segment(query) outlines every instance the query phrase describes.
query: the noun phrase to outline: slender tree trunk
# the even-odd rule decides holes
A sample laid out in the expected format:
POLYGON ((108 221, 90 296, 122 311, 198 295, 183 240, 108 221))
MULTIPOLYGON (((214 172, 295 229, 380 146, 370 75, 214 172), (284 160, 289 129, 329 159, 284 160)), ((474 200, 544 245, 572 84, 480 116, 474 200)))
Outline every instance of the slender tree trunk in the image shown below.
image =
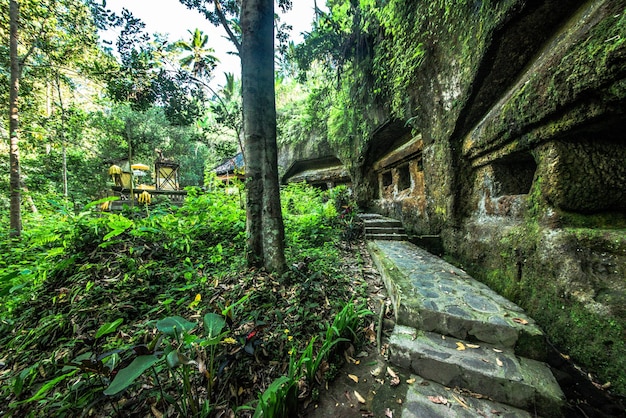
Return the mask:
POLYGON ((130 119, 125 119, 125 131, 127 140, 128 148, 128 160, 130 175, 130 201, 129 203, 131 207, 134 207, 134 178, 132 166, 132 137, 131 139, 132 134, 131 130, 130 119))
POLYGON ((68 196, 67 165, 67 158, 66 143, 64 138, 65 128, 65 111, 63 102, 62 97, 60 81, 58 73, 56 79, 56 84, 59 101, 59 105, 61 113, 61 128, 59 134, 62 144, 62 170, 63 190, 63 194, 66 199, 68 196))
POLYGON ((67 153, 65 140, 63 138, 62 149, 62 161, 63 183, 63 190, 64 198, 68 198, 68 190, 67 169, 67 153))
POLYGON ((241 51, 242 73, 242 90, 246 168, 247 206, 248 258, 249 264, 255 266, 263 265, 269 272, 283 273, 286 268, 284 253, 284 230, 280 202, 277 162, 275 94, 274 85, 274 0, 244 0, 242 4, 241 23, 243 38, 241 51))
POLYGON ((19 91, 20 64, 18 54, 18 30, 19 8, 16 0, 10 0, 10 8, 9 12, 10 26, 10 101, 9 106, 10 110, 9 123, 10 149, 10 235, 14 237, 20 237, 22 229, 21 206, 20 171, 19 156, 19 149, 18 145, 19 141, 18 95, 19 91))

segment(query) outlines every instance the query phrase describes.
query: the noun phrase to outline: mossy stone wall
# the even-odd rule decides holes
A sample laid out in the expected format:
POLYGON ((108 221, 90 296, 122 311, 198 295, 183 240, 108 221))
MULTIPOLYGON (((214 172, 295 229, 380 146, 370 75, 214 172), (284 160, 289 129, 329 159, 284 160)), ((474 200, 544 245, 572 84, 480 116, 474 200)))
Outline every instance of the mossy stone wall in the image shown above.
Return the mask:
MULTIPOLYGON (((626 5, 625 1, 604 1, 478 2, 478 8, 462 3, 456 10, 436 9, 426 1, 417 7, 432 18, 422 38, 427 52, 412 84, 406 92, 404 112, 393 111, 390 117, 407 120, 425 141, 422 153, 426 204, 418 218, 401 212, 407 230, 415 234, 441 234, 446 253, 470 270, 472 274, 526 309, 542 325, 553 344, 620 394, 626 394, 626 171, 626 5)), ((351 159, 354 168, 374 159, 367 155, 351 159)), ((411 211, 410 204, 388 206, 411 211)), ((362 141, 377 141, 375 135, 362 141)))

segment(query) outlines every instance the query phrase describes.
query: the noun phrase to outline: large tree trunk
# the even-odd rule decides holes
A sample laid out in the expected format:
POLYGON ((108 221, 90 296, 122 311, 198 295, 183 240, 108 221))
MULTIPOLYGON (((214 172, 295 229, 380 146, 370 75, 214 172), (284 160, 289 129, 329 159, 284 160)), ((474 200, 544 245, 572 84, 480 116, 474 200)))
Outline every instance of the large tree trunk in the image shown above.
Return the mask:
POLYGON ((19 88, 20 66, 18 54, 18 28, 19 10, 17 0, 10 0, 10 9, 9 13, 10 25, 10 101, 9 106, 10 110, 9 121, 10 151, 10 235, 16 237, 20 237, 22 228, 21 205, 20 172, 18 138, 19 121, 18 116, 18 94, 19 88))
POLYGON ((242 72, 242 92, 246 167, 247 207, 248 263, 253 266, 263 266, 270 272, 282 273, 286 267, 284 255, 284 230, 280 202, 277 162, 275 94, 274 85, 274 0, 244 0, 242 5, 241 22, 243 37, 241 52, 242 72))

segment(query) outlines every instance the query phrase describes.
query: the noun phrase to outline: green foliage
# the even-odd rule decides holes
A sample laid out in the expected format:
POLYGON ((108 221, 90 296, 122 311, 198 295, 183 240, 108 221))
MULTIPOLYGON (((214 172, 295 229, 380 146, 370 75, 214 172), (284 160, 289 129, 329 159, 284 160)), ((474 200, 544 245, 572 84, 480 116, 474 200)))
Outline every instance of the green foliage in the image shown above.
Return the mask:
POLYGON ((317 248, 324 245, 324 243, 338 240, 339 236, 332 224, 337 215, 336 209, 332 201, 324 197, 327 193, 303 183, 291 183, 282 190, 281 201, 283 205, 283 214, 287 240, 287 251, 295 256, 302 248, 317 248))
POLYGON ((254 414, 254 418, 267 417, 288 417, 296 410, 297 400, 297 382, 293 379, 287 376, 281 376, 272 382, 270 386, 266 389, 260 397, 259 402, 254 414))
POLYGON ((191 37, 191 41, 178 41, 174 46, 188 54, 180 59, 180 62, 183 67, 190 67, 193 77, 209 77, 219 60, 212 54, 215 52, 213 48, 208 47, 208 35, 204 34, 200 29, 196 28, 193 32, 189 30, 191 37))
POLYGON ((159 361, 159 358, 154 355, 143 355, 135 358, 130 365, 120 370, 115 377, 107 389, 103 393, 106 395, 114 395, 122 391, 132 384, 137 378, 143 374, 143 372, 149 369, 159 361))
MULTIPOLYGON (((140 210, 114 214, 93 211, 103 200, 93 202, 80 211, 67 210, 66 205, 55 205, 52 213, 25 216, 28 227, 22 241, 1 240, 0 248, 5 256, 0 262, 0 343, 12 362, 2 376, 11 383, 0 388, 0 396, 10 404, 9 415, 26 416, 32 412, 51 415, 74 414, 93 407, 113 416, 115 410, 128 408, 120 399, 133 399, 138 408, 173 409, 182 416, 207 416, 217 407, 246 408, 288 365, 261 371, 256 385, 241 377, 258 368, 257 357, 266 362, 285 362, 294 343, 313 341, 313 356, 302 356, 298 376, 306 363, 309 376, 323 360, 330 361, 334 348, 342 346, 339 339, 355 337, 342 331, 345 321, 330 323, 332 312, 340 311, 347 300, 364 296, 352 275, 353 268, 342 264, 338 247, 337 208, 345 195, 339 191, 322 192, 303 185, 286 187, 283 202, 293 201, 286 216, 291 217, 287 234, 294 247, 288 262, 306 265, 289 273, 291 284, 254 270, 245 270, 245 215, 237 195, 225 194, 221 188, 205 194, 191 188, 183 207, 156 206, 148 216, 140 210), (233 395, 228 386, 237 382, 243 392, 233 395)), ((277 394, 286 387, 275 385, 277 394)), ((264 398, 269 406, 272 402, 269 395, 264 398)))
POLYGON ((358 338, 356 331, 359 323, 365 316, 374 315, 371 311, 362 308, 356 309, 353 303, 349 302, 336 315, 331 326, 327 330, 321 345, 316 344, 317 335, 313 335, 298 358, 295 348, 290 351, 290 362, 287 376, 282 376, 273 381, 260 397, 254 416, 259 417, 286 417, 294 415, 297 411, 297 385, 302 374, 309 385, 314 385, 316 381, 316 376, 323 361, 328 360, 333 349, 339 344, 345 342, 356 342, 358 338), (340 336, 349 334, 350 338, 344 338, 340 336))
POLYGON ((95 335, 94 338, 98 338, 116 331, 119 326, 123 321, 123 318, 119 318, 114 321, 109 323, 107 323, 103 324, 98 330, 95 335))

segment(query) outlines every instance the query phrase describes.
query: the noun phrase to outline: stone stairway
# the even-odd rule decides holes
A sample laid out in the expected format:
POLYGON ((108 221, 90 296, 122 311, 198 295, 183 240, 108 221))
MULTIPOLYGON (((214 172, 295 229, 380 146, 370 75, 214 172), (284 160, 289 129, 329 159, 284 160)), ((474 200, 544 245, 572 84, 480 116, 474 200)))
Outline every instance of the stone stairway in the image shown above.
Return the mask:
POLYGON ((543 362, 547 352, 545 339, 542 332, 522 309, 494 292, 458 268, 406 241, 368 240, 368 248, 385 284, 394 307, 397 322, 389 341, 389 361, 411 375, 415 382, 407 386, 401 416, 405 418, 418 417, 529 417, 533 416, 560 417, 565 403, 565 398, 549 367, 543 362))
POLYGON ((400 221, 393 219, 384 217, 378 214, 359 214, 360 219, 363 220, 365 237, 368 240, 386 240, 401 241, 409 239, 400 221))

